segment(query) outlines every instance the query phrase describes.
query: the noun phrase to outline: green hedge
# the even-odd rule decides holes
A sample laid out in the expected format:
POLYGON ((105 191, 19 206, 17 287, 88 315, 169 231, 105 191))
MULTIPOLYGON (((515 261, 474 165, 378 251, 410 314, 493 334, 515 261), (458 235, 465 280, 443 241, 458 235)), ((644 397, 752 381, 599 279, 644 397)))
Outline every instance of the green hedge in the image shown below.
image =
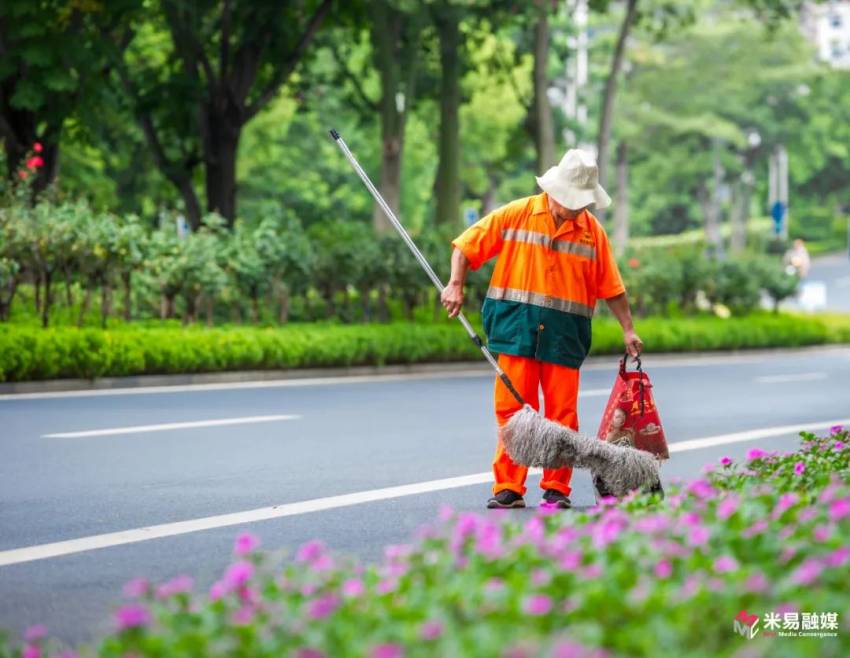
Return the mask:
MULTIPOLYGON (((65 327, 46 329, 0 324, 0 381, 16 381, 132 375, 394 364, 475 360, 481 355, 456 323, 441 322, 430 324, 401 323, 361 325, 314 324, 292 325, 280 328, 127 327, 111 330, 65 327)), ((768 347, 786 347, 832 343, 850 343, 850 316, 815 316, 758 314, 739 318, 648 318, 635 324, 648 352, 661 352, 768 347)), ((622 330, 610 316, 594 319, 592 354, 614 354, 622 352, 622 330)))

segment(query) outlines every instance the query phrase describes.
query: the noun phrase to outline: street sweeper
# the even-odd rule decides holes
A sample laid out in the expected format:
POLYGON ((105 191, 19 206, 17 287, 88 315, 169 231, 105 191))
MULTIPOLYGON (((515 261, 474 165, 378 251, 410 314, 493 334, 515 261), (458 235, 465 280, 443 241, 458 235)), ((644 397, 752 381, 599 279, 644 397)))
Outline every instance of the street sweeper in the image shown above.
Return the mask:
MULTIPOLYGON (((328 132, 441 295, 450 315, 456 318, 497 375, 496 409, 500 432, 494 471, 496 482, 490 507, 522 507, 527 467, 542 466, 546 502, 569 509, 569 483, 573 468, 590 469, 598 498, 607 495, 618 497, 638 488, 662 494, 657 455, 667 449, 662 433, 654 431, 657 414, 641 419, 645 433, 652 424, 655 440, 643 445, 651 450, 625 446, 579 433, 575 409, 578 390, 578 370, 590 347, 590 321, 597 298, 604 297, 623 326, 627 354, 637 359, 643 345, 633 328, 624 288, 604 231, 587 208, 608 206, 611 200, 599 185, 595 161, 582 151, 570 150, 558 164, 536 180, 544 193, 515 201, 483 218, 455 241, 451 285, 445 286, 336 130, 328 132), (498 361, 462 312, 464 273, 499 254, 485 310, 485 327, 494 350, 500 353, 498 361), (539 415, 537 388, 543 383, 546 418, 539 415)), ((649 383, 642 372, 634 382, 634 373, 626 373, 623 361, 620 375, 623 396, 637 384, 641 416, 647 409, 649 383)))
MULTIPOLYGON (((622 326, 626 352, 636 358, 644 346, 634 329, 626 290, 604 228, 592 213, 590 208, 607 208, 612 200, 599 183, 596 160, 583 149, 569 149, 558 164, 536 178, 542 193, 515 200, 487 214, 452 241, 451 277, 440 298, 452 318, 462 310, 466 272, 477 269, 487 260, 498 257, 482 309, 483 323, 490 351, 498 354, 498 362, 523 399, 538 411, 538 387, 542 388, 546 418, 578 432, 577 400, 579 389, 579 370, 591 346, 591 320, 597 300, 604 299, 622 326)), ((487 503, 490 508, 523 508, 528 467, 512 460, 502 438, 504 425, 524 406, 498 377, 495 383, 495 412, 499 433, 493 463, 493 496, 487 503)), ((544 469, 540 484, 545 502, 563 508, 570 508, 572 466, 544 469)))

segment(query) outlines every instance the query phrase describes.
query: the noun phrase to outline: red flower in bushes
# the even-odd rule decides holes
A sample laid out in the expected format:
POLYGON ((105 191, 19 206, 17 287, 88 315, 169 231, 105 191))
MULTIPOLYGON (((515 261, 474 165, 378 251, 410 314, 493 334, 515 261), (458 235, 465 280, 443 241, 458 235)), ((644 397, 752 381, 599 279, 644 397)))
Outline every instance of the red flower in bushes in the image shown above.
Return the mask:
POLYGON ((33 151, 37 153, 41 153, 42 151, 42 146, 40 142, 35 142, 33 145, 33 151))
POLYGON ((26 165, 28 169, 33 170, 41 167, 44 163, 43 159, 39 156, 33 156, 27 160, 26 165))
POLYGON ((640 262, 637 258, 633 257, 628 260, 628 264, 632 269, 636 268, 640 266, 640 262))
POLYGON ((27 178, 28 174, 28 172, 24 170, 20 170, 18 173, 19 177, 21 180, 25 180, 27 178))

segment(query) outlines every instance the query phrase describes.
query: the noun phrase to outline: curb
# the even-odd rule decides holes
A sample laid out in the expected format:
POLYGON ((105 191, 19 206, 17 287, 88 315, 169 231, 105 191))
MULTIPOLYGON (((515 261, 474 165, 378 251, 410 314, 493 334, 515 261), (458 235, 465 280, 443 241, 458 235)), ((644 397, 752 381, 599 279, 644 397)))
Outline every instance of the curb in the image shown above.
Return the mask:
MULTIPOLYGON (((184 374, 68 379, 0 383, 0 394, 14 394, 152 387, 273 381, 327 378, 338 378, 389 375, 434 374, 467 374, 479 372, 483 375, 493 372, 490 365, 483 361, 452 362, 346 367, 279 370, 258 370, 184 374)), ((744 357, 750 359, 827 352, 842 352, 850 356, 850 345, 819 345, 799 348, 781 348, 698 352, 658 353, 644 358, 644 362, 650 361, 650 367, 672 366, 684 363, 698 364, 744 357)), ((581 369, 615 369, 619 355, 588 356, 581 369)))

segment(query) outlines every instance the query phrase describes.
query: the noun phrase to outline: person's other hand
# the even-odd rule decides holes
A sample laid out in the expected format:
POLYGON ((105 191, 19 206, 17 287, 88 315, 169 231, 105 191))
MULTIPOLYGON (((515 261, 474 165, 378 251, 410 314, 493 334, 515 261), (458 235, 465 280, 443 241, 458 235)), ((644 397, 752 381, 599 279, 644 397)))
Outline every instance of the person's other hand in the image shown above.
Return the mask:
POLYGON ((447 309, 449 318, 453 318, 458 315, 462 308, 464 297, 463 288, 460 283, 449 283, 443 290, 441 294, 441 304, 447 309))
POLYGON ((634 330, 624 332, 624 341, 627 351, 632 358, 637 357, 643 349, 643 344, 641 340, 634 330))

